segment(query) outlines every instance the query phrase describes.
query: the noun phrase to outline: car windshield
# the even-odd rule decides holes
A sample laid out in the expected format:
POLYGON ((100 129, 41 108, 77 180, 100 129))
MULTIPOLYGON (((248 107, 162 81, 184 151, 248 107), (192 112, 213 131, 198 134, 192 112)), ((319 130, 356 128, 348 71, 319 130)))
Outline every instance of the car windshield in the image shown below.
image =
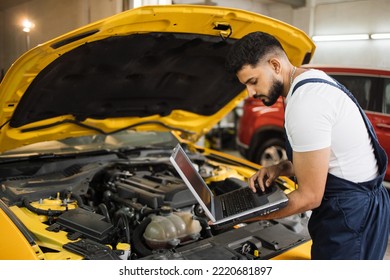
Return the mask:
POLYGON ((143 131, 142 132, 131 130, 124 130, 113 134, 107 135, 98 134, 85 136, 66 138, 67 139, 40 142, 13 149, 0 154, 0 157, 19 156, 25 156, 35 154, 63 154, 85 152, 104 150, 110 150, 127 149, 145 147, 174 147, 178 140, 169 132, 143 131))

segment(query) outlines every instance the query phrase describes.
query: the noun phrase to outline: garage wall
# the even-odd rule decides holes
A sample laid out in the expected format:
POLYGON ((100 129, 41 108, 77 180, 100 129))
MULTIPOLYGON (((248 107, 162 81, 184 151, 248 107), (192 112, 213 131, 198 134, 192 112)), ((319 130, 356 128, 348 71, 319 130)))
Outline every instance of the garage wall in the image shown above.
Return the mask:
POLYGON ((13 6, 0 12, 0 69, 8 69, 11 64, 23 53, 28 49, 53 38, 86 24, 120 12, 122 7, 121 0, 32 0, 19 5, 13 6), (27 18, 36 25, 34 27, 29 34, 22 31, 22 21, 27 18), (26 44, 29 39, 29 46, 26 44))
MULTIPOLYGON (((370 34, 375 33, 390 33, 390 1, 386 0, 367 0, 365 1, 359 1, 336 3, 317 3, 313 9, 313 15, 314 19, 311 35, 359 34, 364 33, 370 34)), ((390 48, 390 40, 366 40, 364 41, 321 42, 316 42, 317 50, 313 62, 318 63, 325 63, 375 67, 390 68, 390 56, 388 55, 390 48)))
MULTIPOLYGON (((306 6, 294 9, 289 5, 280 3, 289 1, 264 1, 262 5, 258 5, 258 1, 248 0, 244 1, 224 0, 216 1, 221 5, 229 6, 251 10, 284 21, 297 27, 306 32, 309 36, 318 35, 355 34, 390 33, 390 15, 389 0, 306 0, 306 6)), ((390 55, 388 55, 390 48, 390 40, 367 40, 364 41, 316 42, 317 48, 312 63, 317 64, 329 64, 373 67, 385 68, 390 69, 390 55)))

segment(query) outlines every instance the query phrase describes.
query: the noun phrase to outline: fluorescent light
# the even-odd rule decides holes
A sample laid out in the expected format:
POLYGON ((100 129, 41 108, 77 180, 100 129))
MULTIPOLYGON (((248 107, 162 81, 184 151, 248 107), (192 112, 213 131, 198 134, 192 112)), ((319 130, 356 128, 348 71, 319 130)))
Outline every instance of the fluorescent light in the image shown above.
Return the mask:
POLYGON ((370 37, 372 39, 390 39, 390 33, 374 33, 376 34, 371 34, 370 37))
POLYGON ((367 34, 346 34, 344 35, 317 35, 312 37, 313 41, 317 42, 332 41, 339 41, 358 40, 367 40, 371 37, 367 34))

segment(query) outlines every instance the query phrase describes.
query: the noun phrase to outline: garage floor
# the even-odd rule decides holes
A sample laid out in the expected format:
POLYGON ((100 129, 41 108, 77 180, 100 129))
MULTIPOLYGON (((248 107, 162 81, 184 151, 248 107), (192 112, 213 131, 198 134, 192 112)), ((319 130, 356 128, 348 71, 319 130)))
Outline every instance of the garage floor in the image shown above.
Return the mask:
MULTIPOLYGON (((226 150, 222 151, 225 152, 225 153, 233 155, 237 157, 241 157, 239 153, 237 152, 239 151, 231 150, 226 150)), ((384 257, 384 260, 390 260, 390 238, 388 244, 388 245, 386 253, 384 257)))

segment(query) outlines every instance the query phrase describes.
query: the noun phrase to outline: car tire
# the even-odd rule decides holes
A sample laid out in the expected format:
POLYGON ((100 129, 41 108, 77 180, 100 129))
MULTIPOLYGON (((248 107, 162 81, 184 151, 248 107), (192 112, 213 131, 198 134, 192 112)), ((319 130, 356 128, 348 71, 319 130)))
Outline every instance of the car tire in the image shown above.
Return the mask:
POLYGON ((268 166, 276 164, 283 160, 287 160, 287 156, 285 146, 285 142, 282 140, 277 138, 273 138, 266 141, 260 145, 257 151, 255 159, 255 162, 258 163, 263 166, 268 166))

